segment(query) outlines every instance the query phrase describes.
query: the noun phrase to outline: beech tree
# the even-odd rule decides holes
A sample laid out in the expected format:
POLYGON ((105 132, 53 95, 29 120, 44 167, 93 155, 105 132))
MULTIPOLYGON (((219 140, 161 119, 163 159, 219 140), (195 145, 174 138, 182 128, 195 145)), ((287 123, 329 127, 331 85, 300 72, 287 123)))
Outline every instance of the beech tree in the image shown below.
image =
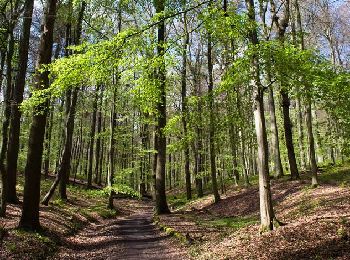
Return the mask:
MULTIPOLYGON (((41 169, 43 149, 48 102, 47 97, 44 96, 39 99, 34 109, 28 144, 28 150, 25 174, 24 196, 22 213, 19 227, 27 229, 36 230, 40 229, 39 214, 40 190, 41 169)), ((52 54, 53 34, 56 15, 57 0, 48 0, 46 3, 45 14, 43 18, 38 60, 37 59, 36 70, 35 89, 42 90, 48 88, 49 84, 48 71, 41 71, 41 67, 50 63, 52 54)))
POLYGON ((258 181, 262 232, 277 228, 272 199, 273 177, 280 178, 277 182, 284 182, 286 178, 308 180, 313 187, 318 184, 318 166, 344 162, 349 154, 349 143, 348 92, 349 78, 347 57, 350 43, 340 32, 347 32, 348 21, 344 18, 339 5, 326 1, 269 0, 259 1, 183 1, 73 1, 59 2, 48 0, 46 10, 43 15, 40 3, 34 5, 31 0, 19 1, 0 1, 0 84, 4 98, 1 106, 2 134, 0 155, 1 189, 1 215, 5 215, 6 203, 19 203, 16 192, 17 180, 25 172, 24 202, 20 226, 31 229, 39 229, 39 199, 46 206, 53 197, 55 189, 59 187, 59 198, 65 203, 72 185, 82 185, 88 189, 101 188, 103 193, 109 195, 108 208, 113 209, 119 194, 135 194, 155 198, 157 214, 169 213, 168 199, 190 200, 209 195, 217 203, 230 187, 244 186, 248 189, 258 181), (54 178, 50 191, 40 186, 41 172, 46 179, 54 178), (38 41, 39 29, 36 21, 42 17, 42 30, 38 41), (33 63, 36 58, 37 62, 33 75, 33 63))

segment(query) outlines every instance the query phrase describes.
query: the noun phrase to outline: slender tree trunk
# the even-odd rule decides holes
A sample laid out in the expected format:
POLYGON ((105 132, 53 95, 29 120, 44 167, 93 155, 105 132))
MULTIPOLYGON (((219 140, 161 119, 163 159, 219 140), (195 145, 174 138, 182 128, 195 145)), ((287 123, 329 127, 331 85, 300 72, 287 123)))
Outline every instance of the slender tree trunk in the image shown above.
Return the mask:
MULTIPOLYGON (((165 186, 166 178, 166 137, 164 131, 166 124, 166 72, 164 56, 165 54, 165 24, 164 20, 160 20, 158 24, 158 37, 157 54, 160 59, 160 62, 157 73, 157 79, 159 80, 159 84, 158 88, 159 92, 159 98, 157 106, 158 115, 157 119, 158 123, 156 127, 157 154, 156 167, 155 193, 156 201, 156 212, 159 214, 170 213, 168 206, 166 196, 165 186)), ((162 14, 165 9, 165 0, 155 0, 154 3, 157 14, 162 14)))
POLYGON ((93 164, 94 160, 93 161, 94 147, 95 140, 96 122, 97 109, 98 99, 98 93, 100 86, 98 85, 96 89, 96 92, 93 105, 93 111, 91 124, 90 137, 89 157, 89 159, 88 164, 89 162, 88 171, 88 176, 87 187, 90 188, 91 188, 92 184, 93 168, 93 164))
POLYGON ((147 195, 146 194, 146 176, 149 171, 148 172, 149 167, 148 162, 148 157, 146 151, 150 148, 148 147, 149 139, 148 123, 143 123, 141 127, 140 135, 143 154, 141 160, 141 164, 140 171, 141 169, 140 176, 140 188, 139 188, 141 196, 147 195))
POLYGON ((111 190, 109 194, 109 201, 108 206, 109 210, 114 208, 113 201, 114 192, 112 188, 112 187, 114 183, 114 176, 115 172, 114 163, 115 155, 114 157, 115 151, 115 139, 114 134, 115 136, 116 120, 116 113, 115 109, 116 95, 116 90, 113 90, 113 99, 111 115, 110 122, 110 131, 111 133, 110 138, 109 159, 109 166, 107 182, 107 186, 111 188, 111 190))
POLYGON ((5 65, 6 57, 6 52, 7 51, 3 50, 1 51, 0 52, 1 57, 0 62, 0 92, 2 92, 3 75, 5 65))
POLYGON ((18 106, 22 103, 27 69, 29 45, 30 31, 32 20, 33 8, 34 4, 34 0, 26 0, 24 4, 23 22, 22 29, 22 33, 19 45, 18 64, 18 69, 13 95, 13 102, 11 102, 11 112, 10 127, 9 144, 7 152, 7 163, 8 185, 8 195, 7 200, 11 203, 18 203, 18 199, 16 194, 17 172, 17 164, 19 149, 20 123, 21 117, 21 113, 18 106))
MULTIPOLYGON (((290 115, 290 100, 289 96, 288 91, 281 81, 281 89, 280 91, 282 103, 283 115, 285 137, 288 155, 288 159, 290 168, 291 178, 292 180, 299 179, 299 175, 294 148, 292 126, 290 115)), ((282 46, 284 43, 286 30, 289 24, 290 16, 290 1, 286 0, 283 4, 283 17, 278 17, 276 7, 274 1, 275 0, 271 0, 271 11, 274 17, 273 20, 277 28, 278 38, 282 46)))
MULTIPOLYGON (((212 190, 214 195, 214 201, 215 203, 219 202, 220 198, 219 191, 218 193, 216 162, 215 139, 214 105, 213 82, 213 74, 212 51, 212 37, 210 32, 208 32, 208 40, 207 38, 208 43, 207 47, 208 47, 207 57, 208 61, 208 85, 209 107, 209 114, 210 112, 209 121, 210 119, 209 126, 209 138, 210 160, 210 166, 212 186, 212 190)), ((210 8, 212 5, 212 1, 210 1, 209 4, 210 8)))
POLYGON ((67 198, 66 191, 66 186, 67 182, 66 179, 70 170, 71 166, 71 161, 72 141, 74 129, 75 109, 76 108, 77 96, 78 89, 77 88, 72 91, 72 97, 71 104, 67 113, 66 134, 66 138, 63 152, 60 166, 54 182, 47 194, 45 196, 42 202, 43 205, 48 205, 49 200, 51 199, 58 184, 60 184, 60 198, 64 200, 68 199, 67 198))
MULTIPOLYGON (((312 186, 317 186, 318 184, 317 173, 317 166, 316 157, 315 144, 313 132, 312 121, 311 99, 312 98, 308 98, 307 100, 306 111, 306 120, 307 130, 309 149, 309 155, 311 168, 312 182, 312 186)), ((305 49, 305 45, 304 40, 302 24, 300 11, 299 2, 298 0, 294 0, 296 1, 294 3, 297 15, 297 21, 298 29, 300 37, 300 49, 303 50, 305 49)), ((299 105, 300 107, 300 103, 299 101, 299 105)))
POLYGON ((49 121, 46 133, 46 138, 45 136, 46 141, 45 145, 46 155, 44 162, 44 174, 45 178, 47 178, 49 174, 50 163, 51 147, 51 140, 53 124, 54 110, 54 106, 52 106, 51 109, 49 119, 49 121))
POLYGON ((5 162, 6 158, 6 154, 8 147, 8 130, 10 122, 11 108, 11 103, 10 105, 11 100, 12 90, 12 60, 14 52, 14 43, 13 28, 11 28, 8 37, 7 61, 6 64, 6 82, 7 80, 6 88, 4 96, 4 117, 2 125, 2 143, 0 153, 0 163, 1 185, 0 214, 0 216, 5 216, 6 211, 6 207, 8 192, 8 175, 6 169, 5 162))
POLYGON ((290 104, 290 99, 287 91, 282 89, 281 92, 282 102, 283 116, 284 130, 287 149, 288 155, 288 159, 290 168, 291 178, 293 180, 299 179, 299 174, 298 170, 297 165, 294 148, 293 139, 292 129, 292 125, 290 117, 290 110, 289 112, 290 104))
MULTIPOLYGON (((273 209, 269 175, 268 158, 268 146, 264 110, 263 87, 260 82, 259 61, 257 56, 253 55, 251 63, 252 75, 252 79, 251 84, 254 90, 254 111, 255 125, 258 147, 258 154, 259 162, 258 166, 259 174, 260 215, 261 221, 261 231, 272 230, 274 226, 273 225, 274 213, 273 209)), ((255 22, 255 15, 254 0, 245 0, 250 21, 255 22)), ((253 28, 250 33, 249 40, 254 45, 258 45, 259 41, 257 36, 257 32, 255 28, 253 28)))
MULTIPOLYGON (((72 91, 67 94, 68 97, 70 96, 71 98, 67 98, 66 113, 67 117, 65 137, 65 142, 62 155, 61 163, 55 180, 49 191, 43 199, 42 204, 47 205, 53 194, 58 184, 60 184, 59 188, 60 196, 61 200, 67 200, 66 188, 69 177, 69 173, 71 168, 72 150, 72 143, 74 130, 75 114, 78 95, 79 88, 75 87, 72 91)), ((74 44, 78 45, 80 41, 81 29, 81 25, 86 5, 83 0, 81 10, 79 16, 77 28, 77 35, 74 44)))
POLYGON ((236 139, 237 133, 236 129, 232 124, 230 128, 230 138, 232 159, 233 170, 233 178, 236 186, 238 186, 239 176, 238 166, 237 153, 237 137, 236 139))
POLYGON ((305 170, 306 168, 306 162, 304 148, 304 138, 303 119, 303 114, 301 106, 301 102, 299 97, 297 97, 296 107, 297 111, 297 117, 298 135, 299 135, 298 140, 299 151, 300 161, 300 165, 302 170, 305 170))
POLYGON ((182 90, 181 88, 182 104, 182 119, 184 135, 184 143, 185 169, 185 174, 186 190, 187 200, 190 200, 192 197, 191 190, 191 186, 190 163, 190 152, 189 145, 187 139, 187 118, 188 114, 187 107, 187 56, 187 50, 189 42, 189 34, 187 31, 187 17, 185 12, 184 16, 185 38, 184 38, 182 54, 182 69, 181 82, 182 90))
POLYGON ((101 172, 99 171, 100 167, 100 163, 101 145, 101 136, 100 136, 102 128, 102 109, 103 91, 103 87, 101 87, 101 89, 99 99, 99 108, 97 114, 97 133, 96 144, 95 163, 95 183, 99 185, 101 185, 102 180, 101 179, 101 172))
POLYGON ((312 118, 311 101, 309 98, 308 103, 306 110, 306 118, 307 128, 309 147, 309 153, 311 170, 312 184, 313 187, 316 187, 318 184, 317 169, 317 165, 315 153, 314 137, 313 135, 312 118))
POLYGON ((276 111, 275 106, 274 95, 272 86, 270 86, 269 91, 269 103, 270 115, 271 125, 272 143, 274 159, 274 166, 275 176, 278 178, 282 176, 283 176, 283 169, 281 161, 279 141, 278 126, 277 128, 276 111))
MULTIPOLYGON (((40 184, 43 147, 45 131, 48 101, 44 101, 44 102, 36 106, 34 112, 29 134, 29 138, 27 160, 25 170, 25 178, 22 215, 20 220, 19 227, 34 230, 40 229, 39 214, 40 188, 40 184)), ((43 30, 41 33, 39 52, 37 64, 36 66, 37 76, 35 80, 35 88, 38 90, 48 87, 49 84, 48 71, 42 72, 40 70, 42 65, 48 64, 51 62, 53 39, 53 32, 55 21, 57 0, 47 0, 46 5, 46 10, 42 25, 43 30)))

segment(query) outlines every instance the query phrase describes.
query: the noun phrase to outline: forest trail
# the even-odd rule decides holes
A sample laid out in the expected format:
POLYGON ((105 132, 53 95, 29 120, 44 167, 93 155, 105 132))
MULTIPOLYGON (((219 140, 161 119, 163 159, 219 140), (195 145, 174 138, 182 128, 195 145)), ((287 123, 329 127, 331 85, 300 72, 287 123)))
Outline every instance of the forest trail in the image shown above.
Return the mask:
MULTIPOLYGON (((72 236, 67 238, 63 245, 53 259, 128 259, 132 260, 147 259, 189 259, 185 251, 180 249, 178 243, 161 231, 153 222, 153 205, 149 202, 138 201, 128 202, 133 204, 128 207, 128 215, 124 217, 118 217, 91 224, 86 227, 78 233, 72 236)), ((120 200, 115 200, 116 205, 120 200)))

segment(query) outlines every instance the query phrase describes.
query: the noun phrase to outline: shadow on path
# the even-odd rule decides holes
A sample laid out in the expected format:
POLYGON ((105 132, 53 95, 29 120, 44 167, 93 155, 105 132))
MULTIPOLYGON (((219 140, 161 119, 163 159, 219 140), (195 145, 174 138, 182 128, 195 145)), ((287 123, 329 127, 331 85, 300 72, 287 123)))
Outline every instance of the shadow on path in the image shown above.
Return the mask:
POLYGON ((131 205, 133 213, 125 218, 106 220, 99 223, 93 223, 77 234, 66 239, 64 245, 53 259, 121 259, 125 260, 156 259, 162 260, 167 259, 188 259, 186 252, 180 248, 176 241, 169 237, 164 233, 160 231, 158 227, 154 225, 152 219, 153 213, 151 203, 139 202, 131 205))

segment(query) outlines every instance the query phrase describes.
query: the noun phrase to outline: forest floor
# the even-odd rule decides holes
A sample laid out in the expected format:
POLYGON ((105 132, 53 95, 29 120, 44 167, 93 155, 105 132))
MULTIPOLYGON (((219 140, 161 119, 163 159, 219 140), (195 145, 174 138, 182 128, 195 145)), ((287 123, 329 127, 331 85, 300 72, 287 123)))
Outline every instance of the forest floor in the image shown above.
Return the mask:
MULTIPOLYGON (((221 201, 213 205, 213 199, 210 195, 187 202, 183 199, 185 194, 181 190, 169 192, 169 201, 174 213, 153 218, 153 202, 129 199, 118 199, 114 200, 116 210, 106 210, 107 199, 97 190, 88 191, 80 187, 69 186, 69 202, 64 202, 54 197, 49 206, 41 208, 41 223, 44 229, 38 233, 29 233, 15 229, 20 217, 20 206, 9 205, 7 218, 0 219, 0 259, 273 259, 350 259, 350 164, 343 166, 323 168, 319 176, 321 186, 314 189, 310 187, 309 177, 304 173, 300 181, 289 181, 287 175, 284 179, 272 180, 273 199, 276 215, 280 221, 286 224, 271 232, 259 235, 259 205, 256 178, 252 178, 252 185, 246 188, 242 187, 227 186, 227 193, 221 195, 221 201)), ((42 181, 43 191, 48 189, 52 180, 42 181)), ((18 190, 21 195, 23 188, 22 178, 19 178, 18 190)))
MULTIPOLYGON (((217 205, 213 203, 213 196, 208 196, 200 199, 196 199, 177 208, 172 214, 160 216, 159 223, 164 227, 170 229, 181 237, 185 237, 187 242, 191 256, 195 259, 292 259, 350 259, 350 164, 340 167, 330 167, 323 169, 319 176, 320 186, 316 188, 311 188, 309 178, 305 173, 299 181, 289 181, 287 177, 277 180, 272 180, 272 187, 275 212, 278 219, 287 225, 282 226, 271 232, 259 234, 259 212, 258 189, 256 183, 247 188, 230 187, 217 205)), ((178 194, 174 201, 178 205, 182 195, 178 194)))
MULTIPOLYGON (((176 239, 162 231, 153 222, 153 202, 133 199, 114 199, 115 210, 106 209, 107 201, 106 196, 101 196, 101 192, 97 190, 88 191, 81 187, 68 186, 68 192, 69 201, 64 202, 54 196, 49 206, 40 208, 40 219, 43 230, 36 233, 32 233, 16 229, 19 221, 21 210, 21 205, 8 205, 7 218, 0 218, 0 259, 80 259, 184 259, 188 259, 187 249, 176 239)), ((52 180, 42 180, 43 196, 49 188, 52 180)), ((17 187, 22 201, 23 184, 21 176, 17 187)))

